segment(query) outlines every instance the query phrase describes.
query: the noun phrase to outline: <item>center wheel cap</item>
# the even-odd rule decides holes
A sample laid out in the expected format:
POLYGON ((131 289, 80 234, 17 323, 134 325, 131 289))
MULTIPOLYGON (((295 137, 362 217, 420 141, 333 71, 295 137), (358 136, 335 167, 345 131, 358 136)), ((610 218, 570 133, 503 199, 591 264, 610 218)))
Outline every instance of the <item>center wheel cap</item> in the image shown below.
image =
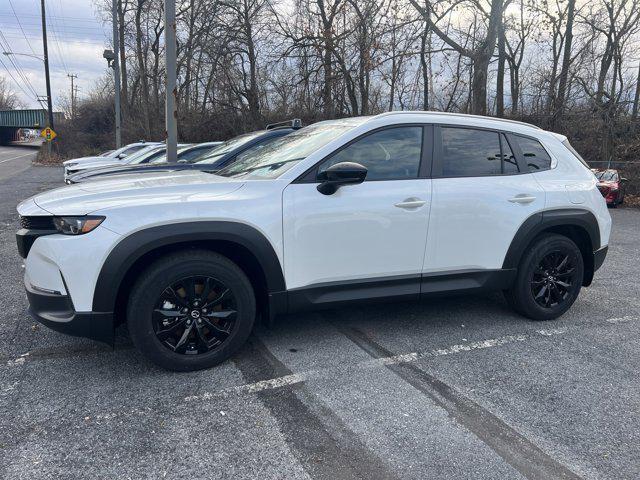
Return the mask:
POLYGON ((197 310, 192 310, 190 314, 191 317, 195 319, 201 318, 200 317, 200 312, 197 310))

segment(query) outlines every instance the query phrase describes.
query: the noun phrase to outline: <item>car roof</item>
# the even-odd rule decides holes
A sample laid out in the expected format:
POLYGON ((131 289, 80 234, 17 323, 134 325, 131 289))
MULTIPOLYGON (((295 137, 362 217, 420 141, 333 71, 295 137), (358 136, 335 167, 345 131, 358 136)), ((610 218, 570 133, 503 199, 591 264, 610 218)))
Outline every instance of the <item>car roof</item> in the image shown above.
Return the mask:
POLYGON ((446 112, 428 111, 393 111, 379 114, 374 116, 358 117, 351 117, 352 120, 360 121, 357 123, 379 123, 384 124, 386 120, 398 120, 403 123, 413 121, 424 123, 447 124, 466 126, 472 126, 501 129, 536 136, 544 134, 556 135, 532 124, 515 120, 485 116, 446 112))

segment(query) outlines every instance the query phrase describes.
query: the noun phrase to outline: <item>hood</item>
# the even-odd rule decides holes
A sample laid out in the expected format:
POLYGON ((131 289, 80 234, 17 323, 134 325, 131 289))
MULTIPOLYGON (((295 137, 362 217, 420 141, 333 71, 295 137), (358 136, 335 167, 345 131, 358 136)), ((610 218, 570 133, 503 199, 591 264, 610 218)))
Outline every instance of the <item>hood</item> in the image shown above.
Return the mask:
POLYGON ((100 160, 104 160, 109 158, 111 157, 93 156, 85 156, 87 157, 82 157, 68 160, 63 162, 63 166, 68 166, 70 164, 83 164, 88 162, 100 160))
POLYGON ((92 160, 68 167, 71 171, 77 172, 92 169, 104 167, 122 166, 122 163, 115 159, 102 157, 99 159, 92 160))
POLYGON ((106 209, 131 205, 138 207, 149 204, 184 202, 193 198, 204 199, 228 194, 240 188, 245 183, 239 180, 208 174, 199 172, 177 172, 153 174, 148 173, 143 176, 123 175, 112 179, 100 180, 62 187, 32 197, 37 206, 54 215, 83 215, 106 209))

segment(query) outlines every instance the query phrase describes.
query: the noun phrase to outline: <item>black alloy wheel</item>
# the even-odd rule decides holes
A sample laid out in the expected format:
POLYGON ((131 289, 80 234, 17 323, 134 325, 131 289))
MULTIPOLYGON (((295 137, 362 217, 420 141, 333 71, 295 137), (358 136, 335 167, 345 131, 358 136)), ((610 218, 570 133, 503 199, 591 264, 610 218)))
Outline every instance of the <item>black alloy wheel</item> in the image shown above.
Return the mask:
POLYGON ((515 280, 510 288, 504 292, 508 304, 522 315, 533 320, 549 320, 557 318, 563 314, 570 308, 577 298, 582 286, 584 275, 584 262, 582 254, 575 242, 563 235, 552 233, 545 233, 536 238, 524 253, 518 266, 515 280))
POLYGON ((559 249, 550 252, 541 259, 537 267, 534 269, 532 278, 530 283, 531 287, 531 292, 537 304, 544 308, 551 308, 557 306, 568 299, 575 289, 576 277, 577 270, 575 265, 576 261, 574 252, 559 249))
POLYGON ((192 371, 211 367, 228 359, 243 345, 252 330, 256 315, 256 297, 251 282, 242 269, 227 257, 215 252, 197 249, 187 249, 162 256, 142 271, 132 287, 127 304, 127 320, 129 333, 134 344, 149 360, 164 368, 175 371, 192 371))
POLYGON ((190 276, 182 279, 166 287, 156 303, 153 313, 153 324, 155 335, 164 346, 179 354, 194 355, 206 353, 221 346, 229 336, 237 317, 237 308, 236 299, 231 289, 218 279, 208 276, 190 276))

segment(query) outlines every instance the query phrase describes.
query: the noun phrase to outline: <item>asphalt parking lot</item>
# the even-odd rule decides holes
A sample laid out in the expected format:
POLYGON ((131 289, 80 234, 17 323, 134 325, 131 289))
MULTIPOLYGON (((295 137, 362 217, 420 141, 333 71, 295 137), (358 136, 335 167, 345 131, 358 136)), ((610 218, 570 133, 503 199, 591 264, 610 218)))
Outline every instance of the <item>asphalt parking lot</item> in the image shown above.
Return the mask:
POLYGON ((119 331, 115 349, 41 328, 29 317, 22 285, 22 262, 15 249, 16 204, 37 192, 61 185, 61 169, 50 167, 29 167, 30 155, 15 159, 16 154, 0 148, 0 467, 0 479, 79 478, 390 478, 394 479, 515 478, 640 478, 640 210, 622 208, 611 211, 614 225, 609 254, 592 287, 583 290, 574 307, 558 321, 537 323, 512 314, 499 294, 439 299, 421 304, 390 304, 292 316, 280 320, 273 329, 258 328, 248 345, 232 360, 212 370, 183 374, 167 372, 154 367, 133 349, 123 328, 119 331))

